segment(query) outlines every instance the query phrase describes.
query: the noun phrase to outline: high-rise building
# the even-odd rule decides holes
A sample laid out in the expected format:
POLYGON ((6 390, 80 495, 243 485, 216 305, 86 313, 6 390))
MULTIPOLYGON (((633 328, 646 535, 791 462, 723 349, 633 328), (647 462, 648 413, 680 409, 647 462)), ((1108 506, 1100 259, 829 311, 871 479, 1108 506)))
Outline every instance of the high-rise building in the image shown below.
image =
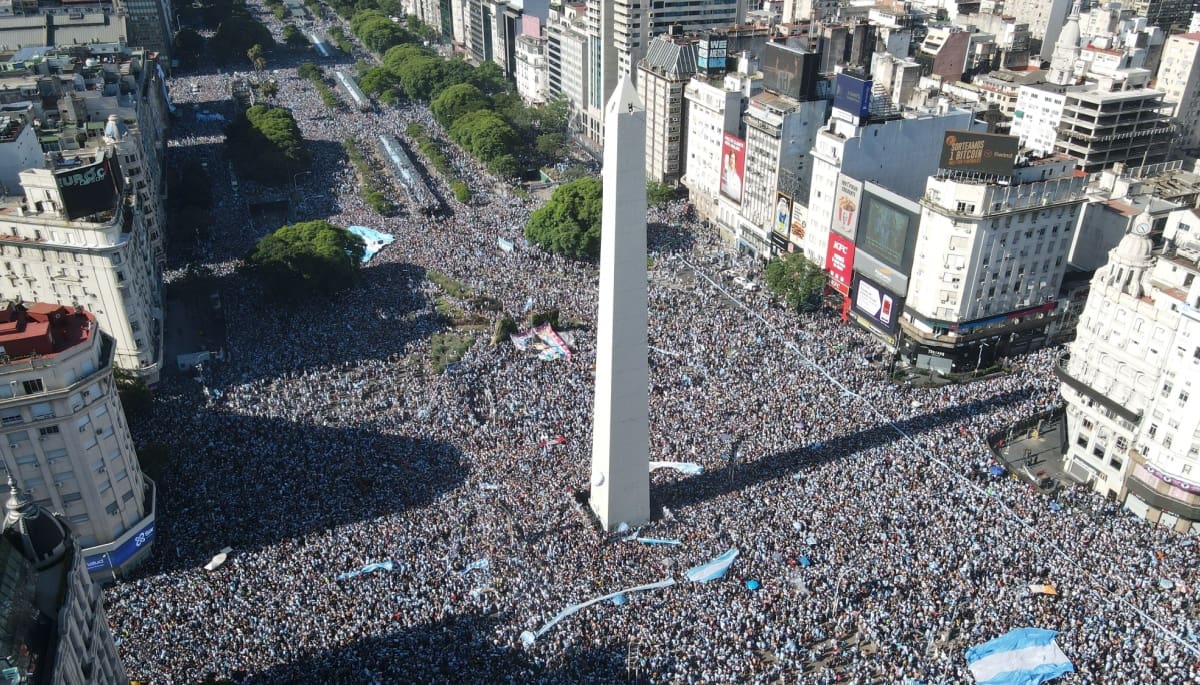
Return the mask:
POLYGON ((170 55, 172 51, 175 21, 170 0, 115 0, 114 4, 119 15, 123 11, 125 15, 125 22, 128 32, 126 45, 170 55))
MULTIPOLYGON (((945 171, 928 179, 903 313, 898 321, 904 334, 903 354, 925 367, 923 356, 945 361, 947 370, 964 371, 988 364, 994 359, 1042 347, 1054 314, 1081 208, 1086 200, 1087 179, 1074 175, 1075 161, 1063 154, 1016 163, 1011 172, 945 171)), ((857 239, 856 270, 873 244, 886 253, 895 241, 888 235, 870 236, 877 222, 871 222, 866 233, 861 228, 857 239)), ((987 151, 1011 139, 1005 136, 978 136, 966 140, 981 141, 987 151)), ((896 266, 884 260, 885 267, 896 266)))
POLYGON ((517 92, 525 102, 534 105, 544 104, 548 98, 548 86, 549 72, 547 56, 548 37, 538 34, 524 33, 517 37, 515 54, 516 64, 515 77, 517 92))
POLYGON ((114 341, 100 329, 92 313, 48 304, 10 304, 0 311, 0 454, 3 471, 22 484, 38 504, 62 513, 75 531, 90 572, 123 572, 140 562, 150 551, 155 521, 155 485, 142 475, 113 377, 114 341))
POLYGON ((552 8, 546 25, 547 45, 547 89, 550 97, 564 97, 571 103, 572 111, 571 130, 587 139, 591 139, 588 127, 590 119, 583 114, 590 106, 590 99, 592 70, 590 66, 590 43, 586 5, 580 3, 552 8))
MULTIPOLYGON (((9 178, 15 170, 20 186, 5 189, 6 195, 0 202, 7 218, 0 227, 0 259, 4 264, 4 278, 0 280, 0 298, 83 307, 94 313, 102 328, 116 340, 116 365, 136 372, 150 382, 157 380, 162 358, 162 305, 160 269, 163 213, 159 180, 162 176, 162 130, 166 107, 160 73, 142 51, 101 58, 52 54, 33 65, 0 77, 0 102, 22 103, 23 109, 8 116, 22 115, 22 126, 35 126, 44 157, 38 165, 18 170, 25 153, 0 156, 17 164, 0 170, 0 178, 9 178), (86 86, 78 91, 74 84, 81 78, 86 86)), ((0 148, 25 145, 19 133, 10 142, 0 141, 0 148)))
POLYGON ((690 199, 698 215, 705 220, 712 220, 716 216, 722 168, 722 148, 726 133, 738 138, 745 138, 741 128, 742 114, 749 97, 761 90, 761 76, 734 72, 720 77, 697 74, 690 80, 685 89, 687 109, 686 159, 682 184, 688 188, 690 199))
MULTIPOLYGON (((807 207, 802 245, 806 257, 814 263, 827 266, 830 231, 837 227, 853 242, 856 215, 835 224, 838 209, 834 206, 840 196, 845 197, 844 203, 857 205, 854 189, 867 179, 905 198, 916 200, 924 194, 926 180, 937 171, 944 136, 948 130, 969 130, 977 127, 972 111, 941 102, 933 109, 904 109, 892 107, 870 80, 844 72, 835 79, 835 97, 831 116, 818 134, 811 153, 813 170, 810 193, 796 202, 807 207), (839 192, 844 178, 847 193, 839 192)), ((848 284, 844 284, 842 294, 849 295, 848 284)))
POLYGON ((0 543, 0 621, 5 627, 0 643, 0 654, 8 664, 4 671, 6 682, 105 685, 126 685, 130 681, 123 668, 108 624, 99 590, 85 569, 83 557, 67 523, 37 505, 10 480, 10 495, 6 505, 3 539, 0 543))
POLYGON ((1040 50, 1041 60, 1049 60, 1062 28, 1072 8, 1071 0, 1005 0, 1003 14, 1014 17, 1017 21, 1027 23, 1031 42, 1031 49, 1040 50))
POLYGON ((1185 28, 1190 25, 1194 4, 1189 0, 1137 0, 1130 4, 1134 10, 1136 15, 1146 17, 1149 24, 1157 27, 1168 33, 1172 31, 1185 28))
POLYGON ((1064 465, 1075 477, 1126 506, 1137 515, 1179 532, 1196 533, 1200 524, 1200 387, 1200 265, 1200 223, 1193 210, 1181 210, 1168 220, 1161 249, 1155 249, 1150 221, 1141 219, 1111 252, 1108 263, 1096 271, 1074 343, 1056 369, 1061 381, 1060 393, 1065 401, 1068 436, 1064 465))
POLYGON ((1182 150, 1195 151, 1200 149, 1200 33, 1173 35, 1167 39, 1157 76, 1156 87, 1164 92, 1165 101, 1173 107, 1171 111, 1176 128, 1176 143, 1182 150))
POLYGON ((673 27, 671 33, 657 37, 650 42, 645 58, 639 62, 637 78, 646 113, 646 178, 657 182, 672 184, 679 180, 685 170, 686 158, 683 153, 686 146, 687 114, 684 99, 684 89, 697 67, 697 43, 695 38, 682 35, 681 29, 673 27))

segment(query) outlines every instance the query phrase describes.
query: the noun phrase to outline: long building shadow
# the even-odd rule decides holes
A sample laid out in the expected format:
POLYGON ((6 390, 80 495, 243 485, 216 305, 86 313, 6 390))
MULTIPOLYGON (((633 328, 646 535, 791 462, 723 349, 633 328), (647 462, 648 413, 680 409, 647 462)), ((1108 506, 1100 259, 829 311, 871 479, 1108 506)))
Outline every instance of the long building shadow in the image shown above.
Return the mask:
POLYGON ((707 471, 700 475, 668 483, 651 491, 652 505, 656 519, 662 515, 662 507, 680 508, 696 504, 794 473, 801 469, 815 467, 844 458, 858 451, 871 449, 903 439, 896 428, 909 435, 917 435, 946 423, 985 411, 1022 402, 1028 399, 1028 392, 1010 391, 989 398, 935 412, 928 413, 891 424, 886 423, 824 442, 766 455, 756 460, 747 461, 721 469, 707 471))
POLYGON ((452 616, 441 621, 406 628, 384 636, 361 640, 339 648, 314 653, 298 660, 235 680, 246 685, 266 685, 314 682, 367 685, 376 682, 382 685, 452 683, 467 685, 491 685, 497 683, 547 684, 608 683, 639 683, 627 676, 625 647, 572 649, 545 664, 538 663, 521 649, 493 646, 492 639, 501 616, 452 616))
POLYGON ((308 421, 300 422, 202 411, 177 419, 174 431, 154 436, 164 441, 172 457, 159 478, 155 552, 133 576, 202 567, 223 546, 244 553, 317 532, 424 507, 465 481, 470 468, 456 448, 446 441, 411 436, 383 434, 370 427, 329 427, 308 421))

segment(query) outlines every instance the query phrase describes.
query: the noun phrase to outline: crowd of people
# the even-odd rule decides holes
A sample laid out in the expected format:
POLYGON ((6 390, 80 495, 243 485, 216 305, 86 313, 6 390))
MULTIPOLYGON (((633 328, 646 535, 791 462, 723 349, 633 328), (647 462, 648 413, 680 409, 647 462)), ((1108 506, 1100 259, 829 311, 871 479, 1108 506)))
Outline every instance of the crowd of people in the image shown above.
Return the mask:
POLYGON ((289 66, 278 69, 279 100, 291 107, 315 155, 311 173, 296 179, 301 216, 392 232, 397 240, 364 266, 358 287, 325 301, 279 306, 264 298, 253 276, 233 269, 239 257, 271 227, 254 223, 220 156, 221 124, 188 117, 197 102, 211 109, 227 97, 228 74, 185 75, 171 92, 182 114, 169 150, 173 161, 204 155, 219 197, 207 258, 224 297, 229 360, 205 370, 206 393, 192 378, 170 377, 158 388, 153 419, 134 427, 137 440, 167 444, 174 458, 161 481, 155 554, 140 570, 104 591, 128 675, 152 683, 194 683, 210 675, 252 683, 552 683, 834 683, 969 682, 964 650, 1020 626, 1051 628, 1076 669, 1063 683, 1185 683, 1200 680, 1200 617, 1195 599, 1200 553, 1191 540, 1150 526, 1083 489, 1069 488, 1051 500, 1017 480, 991 477, 985 436, 1055 404, 1054 349, 1024 356, 1002 380, 931 388, 896 386, 879 363, 879 343, 829 310, 803 316, 771 306, 766 294, 723 289, 718 269, 746 267, 680 202, 650 212, 651 459, 701 464, 700 476, 661 469, 650 474, 655 517, 639 535, 681 543, 655 546, 596 530, 579 495, 589 483, 597 270, 594 265, 563 260, 522 244, 520 231, 537 202, 508 194, 469 158, 447 147, 475 199, 459 204, 438 177, 447 215, 380 217, 360 202, 356 177, 336 145, 349 136, 370 150, 379 131, 401 135, 411 120, 441 132, 419 103, 373 113, 330 112, 289 66), (450 297, 427 277, 434 270, 495 301, 514 318, 553 307, 572 325, 573 356, 548 362, 480 331, 461 362, 441 375, 430 368, 432 337, 445 328, 436 299, 450 297), (521 639, 571 604, 668 577, 678 584, 585 608, 524 645, 521 639), (724 579, 695 585, 682 573, 734 547, 740 553, 724 579), (201 567, 226 545, 234 550, 214 572, 201 567), (337 577, 388 560, 391 567, 339 581, 337 577), (1054 585, 1057 597, 1029 593, 1030 583, 1054 585), (512 252, 497 249, 497 236, 517 244, 512 252))

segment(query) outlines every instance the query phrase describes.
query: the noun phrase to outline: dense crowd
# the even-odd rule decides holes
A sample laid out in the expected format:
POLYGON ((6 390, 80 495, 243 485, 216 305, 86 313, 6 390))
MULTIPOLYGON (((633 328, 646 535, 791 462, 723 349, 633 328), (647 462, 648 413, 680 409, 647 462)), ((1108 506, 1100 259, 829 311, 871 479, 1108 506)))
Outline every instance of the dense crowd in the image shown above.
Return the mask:
POLYGON ((1200 678, 1196 601, 1200 553, 1190 540, 1154 528, 1079 488, 1059 493, 1056 504, 1018 481, 990 477, 984 436, 1055 404, 1057 383, 1050 370, 1058 349, 1016 359, 1014 374, 984 383, 913 389, 890 384, 874 339, 828 312, 801 316, 772 307, 763 293, 725 292, 718 272, 737 260, 679 203, 651 212, 651 458, 702 464, 701 476, 658 470, 651 477, 656 517, 640 535, 681 540, 681 545, 646 545, 597 532, 576 495, 588 484, 597 274, 594 266, 561 260, 521 244, 520 232, 535 203, 509 195, 464 155, 453 160, 476 197, 462 206, 437 178, 448 215, 381 218, 363 205, 337 143, 349 136, 370 147, 378 131, 400 134, 410 120, 440 131, 423 105, 333 116, 289 66, 275 76, 314 153, 313 172, 296 179, 303 217, 393 232, 398 239, 364 267, 359 287, 327 301, 275 307, 234 264, 270 226, 255 225, 220 156, 220 124, 188 117, 195 101, 212 110, 227 96, 229 74, 188 75, 171 91, 183 113, 170 148, 172 162, 202 155, 221 190, 208 256, 226 304, 228 361, 205 371, 206 394, 193 379, 169 378, 159 388, 153 420, 135 428, 138 441, 167 443, 175 457, 161 484, 155 556, 133 576, 105 590, 106 603, 130 677, 157 683, 195 683, 210 674, 252 682, 415 683, 614 683, 631 675, 655 683, 969 682, 963 651, 1018 626, 1050 627, 1077 669, 1063 683, 1188 683, 1200 678), (430 336, 442 328, 426 269, 440 271, 516 315, 553 306, 575 326, 572 358, 544 361, 481 332, 461 363, 443 375, 429 370, 430 336), (523 647, 520 634, 536 630, 569 604, 671 576, 680 584, 589 607, 523 647), (731 548, 741 551, 725 580, 688 584, 682 572, 731 548), (394 568, 340 582, 337 576, 386 559, 394 568), (217 571, 201 569, 225 545, 235 550, 217 571), (1058 597, 1029 594, 1029 583, 1053 583, 1058 597), (496 249, 497 236, 517 242, 512 253, 496 249))

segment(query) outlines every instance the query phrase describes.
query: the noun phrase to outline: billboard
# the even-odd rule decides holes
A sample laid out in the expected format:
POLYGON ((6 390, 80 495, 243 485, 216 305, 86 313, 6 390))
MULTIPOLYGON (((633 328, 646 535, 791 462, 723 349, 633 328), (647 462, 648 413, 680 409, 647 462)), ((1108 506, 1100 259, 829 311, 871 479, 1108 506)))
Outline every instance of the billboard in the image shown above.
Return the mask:
POLYGON ((742 193, 745 164, 745 141, 740 138, 729 133, 724 133, 722 148, 722 165, 720 175, 720 192, 727 198, 740 204, 742 200, 742 193))
POLYGON ((899 315, 903 305, 903 299, 858 274, 854 280, 853 289, 853 308, 859 315, 889 334, 897 329, 899 315))
POLYGON ((825 267, 831 276, 831 281, 836 290, 845 295, 849 295, 853 280, 853 267, 855 255, 855 247, 853 242, 839 235, 831 233, 829 237, 825 267))
POLYGON ((832 225, 833 230, 853 241, 855 237, 862 190, 862 182, 844 175, 839 175, 832 225))
POLYGON ((802 247, 804 243, 805 232, 807 223, 807 209, 802 205, 796 205, 793 201, 790 228, 790 242, 797 247, 802 247))
POLYGON ((91 164, 55 171, 54 177, 62 199, 63 210, 69 220, 73 220, 100 212, 111 211, 116 207, 123 185, 119 168, 113 158, 109 157, 91 164))
POLYGON ((861 208, 861 216, 855 241, 859 250, 869 254, 888 266, 907 274, 915 244, 916 234, 920 219, 919 215, 885 200, 872 193, 867 193, 862 197, 861 208))
POLYGON ((151 518, 142 524, 142 528, 137 532, 131 535, 123 542, 110 552, 85 557, 86 568, 89 573, 118 568, 130 559, 140 550, 154 541, 155 533, 155 518, 151 518))
POLYGON ((872 80, 860 78, 844 72, 837 75, 834 84, 833 107, 847 112, 859 118, 865 118, 869 115, 871 100, 872 80))
POLYGON ((763 89, 799 100, 812 98, 816 91, 818 77, 819 55, 773 42, 768 42, 765 46, 762 59, 763 89))
POLYGON ((722 72, 726 70, 727 64, 728 39, 719 34, 712 34, 699 40, 697 46, 697 66, 699 70, 710 72, 722 72))
POLYGON ((777 192, 777 196, 775 214, 773 224, 773 232, 784 237, 786 239, 790 232, 793 201, 792 197, 782 192, 777 192))
POLYGON ((966 131, 952 130, 945 133, 939 166, 941 169, 1007 176, 1011 176, 1019 147, 1019 139, 1013 136, 966 131))

